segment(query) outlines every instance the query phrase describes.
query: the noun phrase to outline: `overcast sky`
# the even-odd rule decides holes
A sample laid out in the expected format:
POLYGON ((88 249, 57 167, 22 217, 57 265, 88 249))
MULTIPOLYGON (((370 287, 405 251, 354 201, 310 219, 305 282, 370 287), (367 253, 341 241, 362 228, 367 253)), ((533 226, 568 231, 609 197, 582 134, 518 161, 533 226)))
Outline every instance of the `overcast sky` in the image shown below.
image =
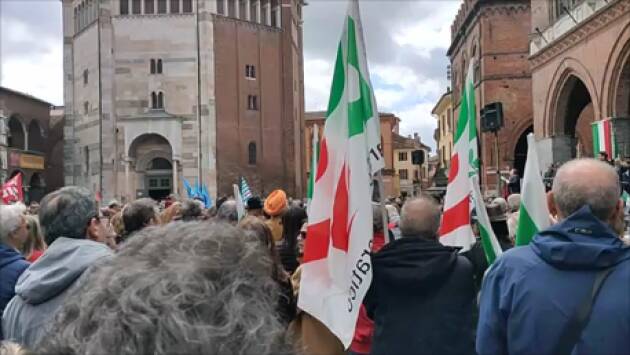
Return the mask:
MULTIPOLYGON (((450 26, 460 4, 460 0, 411 0, 405 1, 383 0, 361 0, 361 6, 371 77, 380 111, 393 112, 401 118, 401 134, 419 132, 424 143, 434 147, 433 132, 437 124, 430 112, 437 100, 447 88, 446 69, 448 62, 445 54, 450 42, 450 26)), ((57 105, 63 105, 63 44, 60 0, 0 0, 0 84, 38 97, 57 105)), ((305 97, 307 110, 318 110, 326 108, 331 81, 332 65, 341 31, 347 2, 343 0, 309 0, 304 12, 305 97)))

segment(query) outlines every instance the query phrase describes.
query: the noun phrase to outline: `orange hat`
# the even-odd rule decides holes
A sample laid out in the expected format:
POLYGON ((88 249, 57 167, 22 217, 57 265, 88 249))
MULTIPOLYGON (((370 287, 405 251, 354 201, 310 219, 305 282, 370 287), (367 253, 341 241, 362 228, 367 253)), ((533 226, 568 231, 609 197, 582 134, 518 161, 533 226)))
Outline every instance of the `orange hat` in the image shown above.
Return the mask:
POLYGON ((286 208, 288 204, 286 193, 282 190, 275 190, 269 194, 265 201, 264 206, 264 212, 270 216, 277 216, 281 214, 286 208))

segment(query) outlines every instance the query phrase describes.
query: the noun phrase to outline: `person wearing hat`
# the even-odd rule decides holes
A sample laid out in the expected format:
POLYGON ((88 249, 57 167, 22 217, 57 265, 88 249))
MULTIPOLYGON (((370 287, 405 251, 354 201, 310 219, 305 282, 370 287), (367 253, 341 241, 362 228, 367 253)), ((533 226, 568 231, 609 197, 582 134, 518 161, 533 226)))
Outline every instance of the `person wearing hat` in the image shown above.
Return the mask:
POLYGON ((263 204, 261 199, 257 196, 253 196, 247 200, 246 207, 248 216, 252 216, 260 218, 264 217, 263 212, 263 204))
POLYGON ((288 206, 288 200, 286 194, 283 190, 278 189, 270 193, 265 200, 263 210, 265 214, 268 218, 266 222, 269 228, 271 229, 274 242, 277 243, 282 240, 283 232, 282 217, 288 206))

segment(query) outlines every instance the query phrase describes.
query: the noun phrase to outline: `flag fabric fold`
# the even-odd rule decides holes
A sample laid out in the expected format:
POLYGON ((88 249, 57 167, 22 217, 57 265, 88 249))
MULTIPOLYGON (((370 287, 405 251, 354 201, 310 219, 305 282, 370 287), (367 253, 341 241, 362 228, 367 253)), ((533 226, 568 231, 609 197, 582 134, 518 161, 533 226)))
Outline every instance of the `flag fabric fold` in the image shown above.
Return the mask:
POLYGON ((525 167, 522 187, 521 202, 519 210, 519 218, 516 233, 516 245, 527 245, 537 233, 550 226, 550 222, 549 213, 546 201, 546 194, 538 158, 534 134, 530 133, 527 137, 528 146, 527 159, 525 167))
POLYGON ((241 177, 240 182, 240 190, 243 201, 246 204, 248 200, 252 197, 253 197, 251 190, 244 177, 241 177))
POLYGON ((307 187, 307 210, 312 199, 314 186, 315 182, 315 178, 317 173, 317 165, 319 157, 319 128, 316 123, 313 127, 313 133, 311 155, 310 170, 309 179, 307 187))
POLYGON ((455 138, 454 150, 451 159, 451 164, 448 176, 447 190, 444 202, 444 210, 439 234, 441 244, 461 247, 463 252, 469 249, 475 241, 470 222, 471 212, 470 199, 473 188, 470 177, 477 174, 478 168, 476 110, 473 77, 473 63, 471 60, 461 96, 460 107, 455 138))
POLYGON ((1 186, 0 191, 0 198, 4 204, 8 204, 18 202, 24 200, 23 191, 23 186, 22 173, 19 173, 7 181, 1 186))
POLYGON ((592 123, 591 128, 592 126, 593 144, 594 154, 597 154, 601 152, 605 152, 610 160, 613 160, 618 157, 618 153, 617 144, 615 139, 613 126, 611 119, 604 119, 592 123))
POLYGON ((348 348, 352 340, 360 306, 372 280, 370 245, 373 234, 372 228, 371 185, 373 173, 385 166, 380 151, 380 127, 377 108, 368 71, 358 1, 350 0, 340 43, 338 45, 328 109, 319 148, 319 156, 314 174, 313 192, 309 209, 307 234, 298 303, 298 307, 321 321, 348 348))
POLYGON ((478 181, 478 176, 471 176, 472 181, 473 197, 474 204, 477 216, 477 224, 479 228, 480 237, 482 245, 488 264, 492 264, 502 253, 502 249, 494 232, 491 225, 490 219, 489 219, 478 181))
POLYGON ((238 221, 245 217, 246 213, 244 204, 239 186, 237 184, 233 184, 233 191, 237 209, 238 221))

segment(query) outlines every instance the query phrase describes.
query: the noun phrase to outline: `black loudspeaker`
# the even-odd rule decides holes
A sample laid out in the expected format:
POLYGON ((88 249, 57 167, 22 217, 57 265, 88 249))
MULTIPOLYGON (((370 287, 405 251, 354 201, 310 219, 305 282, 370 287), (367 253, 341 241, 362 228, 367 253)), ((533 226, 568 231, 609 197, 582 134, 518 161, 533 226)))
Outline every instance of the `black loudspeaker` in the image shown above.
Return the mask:
POLYGON ((412 151, 412 163, 415 165, 421 165, 424 163, 425 159, 425 155, 423 150, 414 150, 416 151, 412 151))
POLYGON ((495 132, 499 130, 503 127, 503 111, 501 102, 497 102, 488 104, 480 111, 481 125, 481 132, 495 132))

